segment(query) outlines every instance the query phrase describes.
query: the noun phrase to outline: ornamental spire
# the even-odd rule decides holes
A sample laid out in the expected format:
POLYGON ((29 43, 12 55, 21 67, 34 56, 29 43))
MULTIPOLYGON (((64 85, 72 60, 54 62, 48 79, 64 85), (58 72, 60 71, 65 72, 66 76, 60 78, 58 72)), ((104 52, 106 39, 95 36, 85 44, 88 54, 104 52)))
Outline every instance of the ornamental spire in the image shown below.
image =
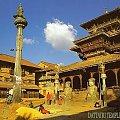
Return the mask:
POLYGON ((14 17, 14 23, 18 29, 18 26, 20 26, 24 29, 27 25, 27 23, 26 19, 23 15, 23 11, 24 13, 23 8, 21 4, 19 4, 16 14, 17 15, 12 16, 14 17))
POLYGON ((18 7, 17 14, 17 16, 22 17, 23 17, 23 11, 24 13, 21 2, 18 7))
POLYGON ((109 12, 107 8, 105 8, 104 13, 105 14, 107 14, 109 12))

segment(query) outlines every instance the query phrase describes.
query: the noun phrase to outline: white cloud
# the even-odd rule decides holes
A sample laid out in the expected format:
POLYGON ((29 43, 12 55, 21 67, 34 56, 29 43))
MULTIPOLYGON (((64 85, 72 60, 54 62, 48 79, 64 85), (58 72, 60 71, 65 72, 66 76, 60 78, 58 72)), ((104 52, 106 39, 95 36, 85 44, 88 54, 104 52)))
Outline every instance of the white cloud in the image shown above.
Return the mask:
POLYGON ((53 22, 49 22, 46 24, 46 28, 44 29, 45 39, 46 37, 46 42, 50 43, 52 46, 53 47, 57 49, 64 50, 62 49, 66 50, 70 49, 73 45, 73 42, 72 42, 75 38, 76 34, 77 36, 77 31, 74 29, 72 25, 68 24, 69 25, 65 24, 59 20, 58 19, 54 19, 53 22))
POLYGON ((24 38, 23 41, 25 44, 30 45, 34 44, 35 42, 35 40, 31 39, 24 38))

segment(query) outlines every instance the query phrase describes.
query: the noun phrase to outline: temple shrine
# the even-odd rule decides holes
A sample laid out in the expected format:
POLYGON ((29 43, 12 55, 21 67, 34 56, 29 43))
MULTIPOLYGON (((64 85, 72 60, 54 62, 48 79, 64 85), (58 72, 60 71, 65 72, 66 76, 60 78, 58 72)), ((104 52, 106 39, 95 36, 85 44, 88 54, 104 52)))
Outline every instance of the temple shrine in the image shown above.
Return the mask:
POLYGON ((106 85, 107 87, 120 86, 120 40, 120 8, 118 8, 110 12, 106 10, 105 10, 104 14, 89 21, 80 25, 82 27, 86 30, 88 31, 89 35, 85 37, 74 41, 74 45, 75 44, 71 49, 73 51, 77 53, 80 59, 82 59, 82 62, 73 63, 73 64, 63 67, 63 69, 61 73, 61 77, 65 83, 67 80, 71 81, 71 85, 73 89, 80 89, 87 88, 87 84, 88 80, 90 77, 94 77, 96 80, 96 85, 98 85, 100 77, 100 65, 103 64, 104 64, 105 68, 105 73, 107 77, 106 80, 106 85))
MULTIPOLYGON (((106 81, 105 79, 107 89, 112 89, 116 87, 120 86, 120 35, 120 8, 116 8, 116 9, 110 12, 106 10, 105 10, 104 14, 89 21, 80 25, 82 27, 88 31, 89 35, 87 36, 74 41, 74 46, 69 50, 76 52, 81 60, 83 60, 81 62, 77 62, 66 66, 61 66, 59 73, 59 85, 60 90, 64 90, 65 88, 65 84, 68 80, 70 83, 71 88, 72 86, 73 91, 86 90, 88 86, 88 79, 93 78, 91 77, 95 78, 95 85, 99 88, 101 80, 101 74, 103 71, 106 75, 106 81), (104 70, 101 71, 101 66, 104 66, 104 70)), ((55 65, 46 62, 42 63, 43 67, 43 63, 48 68, 50 69, 45 69, 39 73, 38 71, 39 77, 38 76, 39 81, 40 86, 41 85, 46 83, 49 82, 50 84, 55 82, 55 76, 56 72, 55 65), (47 78, 46 76, 45 78, 46 74, 47 72, 47 78)), ((45 93, 46 87, 45 89, 44 87, 44 95, 45 93)))

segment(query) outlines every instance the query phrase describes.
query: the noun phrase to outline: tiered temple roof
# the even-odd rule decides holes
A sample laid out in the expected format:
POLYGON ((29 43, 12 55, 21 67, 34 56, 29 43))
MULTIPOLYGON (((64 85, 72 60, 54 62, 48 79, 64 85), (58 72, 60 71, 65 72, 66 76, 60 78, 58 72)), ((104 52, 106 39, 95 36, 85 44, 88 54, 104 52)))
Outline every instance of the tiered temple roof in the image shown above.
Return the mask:
POLYGON ((94 28, 98 28, 96 29, 103 27, 101 28, 105 27, 105 29, 108 25, 112 25, 110 24, 116 22, 120 23, 120 21, 116 18, 120 18, 120 7, 119 7, 114 10, 110 12, 109 11, 106 13, 104 13, 104 14, 89 21, 81 24, 80 26, 89 31, 90 33, 94 28))
POLYGON ((118 61, 120 61, 120 55, 118 54, 108 54, 110 55, 102 56, 96 56, 91 59, 85 61, 79 62, 74 63, 66 66, 63 66, 61 72, 71 71, 74 70, 81 69, 94 66, 97 66, 103 62, 104 64, 111 63, 118 61))
POLYGON ((85 37, 74 41, 75 46, 72 47, 71 50, 77 52, 80 58, 80 59, 85 60, 89 59, 89 58, 102 55, 113 54, 116 52, 120 52, 120 19, 120 8, 118 8, 110 12, 108 12, 103 15, 89 21, 85 23, 81 24, 81 26, 89 32, 89 35, 85 37))

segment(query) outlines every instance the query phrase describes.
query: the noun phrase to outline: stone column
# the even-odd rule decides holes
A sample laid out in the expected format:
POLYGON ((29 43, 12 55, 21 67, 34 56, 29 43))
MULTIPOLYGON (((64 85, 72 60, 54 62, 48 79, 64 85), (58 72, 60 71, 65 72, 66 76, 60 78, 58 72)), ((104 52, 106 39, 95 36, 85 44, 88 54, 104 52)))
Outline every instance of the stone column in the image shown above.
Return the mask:
POLYGON ((71 86, 73 90, 73 77, 75 76, 70 76, 71 82, 71 86))
POLYGON ((93 74, 95 73, 91 72, 90 73, 91 78, 93 78, 93 74))
POLYGON ((15 63, 14 74, 14 78, 13 93, 13 101, 19 103, 21 100, 21 79, 22 81, 21 76, 21 66, 22 52, 23 36, 23 29, 27 26, 27 22, 24 16, 23 15, 23 9, 21 3, 18 8, 17 13, 18 14, 14 15, 14 23, 18 30, 16 38, 16 54, 15 63))
POLYGON ((82 89, 82 75, 80 73, 79 77, 80 81, 80 89, 82 89))
POLYGON ((103 106, 106 107, 107 105, 107 101, 106 103, 107 98, 107 94, 106 85, 106 81, 105 81, 107 77, 105 73, 105 66, 102 62, 100 66, 101 74, 102 83, 102 87, 103 101, 103 106))
POLYGON ((63 84, 63 91, 65 88, 65 79, 67 78, 63 77, 62 76, 63 84))
POLYGON ((114 69, 113 71, 114 71, 116 79, 116 86, 118 86, 118 76, 117 75, 118 69, 114 69))
POLYGON ((59 99, 58 89, 59 79, 59 75, 60 74, 56 73, 55 78, 55 104, 57 104, 57 100, 59 99))

